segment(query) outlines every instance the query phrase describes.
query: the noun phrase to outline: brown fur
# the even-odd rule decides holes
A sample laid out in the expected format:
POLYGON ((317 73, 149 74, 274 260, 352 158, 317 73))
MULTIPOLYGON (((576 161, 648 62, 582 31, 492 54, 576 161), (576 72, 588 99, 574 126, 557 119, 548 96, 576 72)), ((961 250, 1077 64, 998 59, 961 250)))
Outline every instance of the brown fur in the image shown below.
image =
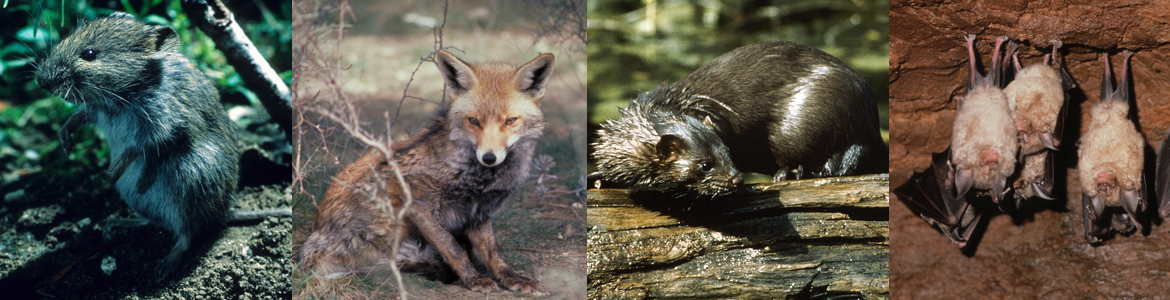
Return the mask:
POLYGON ((520 67, 503 64, 468 65, 445 51, 439 51, 435 59, 445 80, 452 104, 417 134, 394 144, 393 155, 414 198, 399 229, 386 214, 387 201, 396 211, 404 207, 405 196, 386 157, 377 151, 371 151, 339 173, 321 205, 314 224, 314 231, 301 248, 298 256, 304 264, 322 274, 333 275, 367 271, 378 264, 395 263, 406 271, 420 272, 429 277, 441 279, 453 271, 463 285, 474 291, 490 291, 500 285, 512 291, 534 292, 538 288, 534 281, 515 273, 504 261, 499 251, 490 220, 492 214, 528 176, 529 163, 545 124, 538 105, 551 71, 554 56, 546 53, 520 67), (466 251, 457 240, 462 235, 471 243, 471 251, 491 272, 495 280, 476 271, 466 251), (391 257, 394 239, 401 240, 396 257, 391 257))

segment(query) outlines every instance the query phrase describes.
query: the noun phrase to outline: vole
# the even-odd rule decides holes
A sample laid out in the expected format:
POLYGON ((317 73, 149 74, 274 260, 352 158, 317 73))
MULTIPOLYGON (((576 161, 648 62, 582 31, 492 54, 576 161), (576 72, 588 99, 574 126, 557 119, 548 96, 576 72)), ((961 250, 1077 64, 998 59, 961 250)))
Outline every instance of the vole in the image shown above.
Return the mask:
POLYGON ((180 38, 170 26, 146 24, 125 13, 119 12, 82 24, 58 44, 38 68, 36 77, 42 88, 76 105, 74 113, 61 128, 60 136, 64 150, 72 148, 71 133, 86 124, 93 124, 105 132, 111 160, 107 173, 122 198, 139 215, 139 219, 110 219, 106 228, 155 224, 175 233, 177 240, 171 251, 157 266, 164 278, 176 269, 182 255, 190 247, 192 238, 219 230, 231 219, 291 214, 290 210, 282 209, 259 212, 230 212, 231 194, 236 188, 238 177, 238 154, 233 126, 219 100, 218 93, 204 76, 180 51, 180 38))
POLYGON ((643 184, 637 178, 650 178, 654 185, 687 185, 701 194, 725 193, 741 183, 740 171, 772 174, 775 181, 805 176, 820 177, 886 172, 888 168, 888 149, 881 138, 876 103, 865 81, 853 70, 833 56, 814 48, 789 42, 763 42, 737 48, 718 57, 678 82, 660 85, 650 92, 643 93, 616 119, 604 124, 594 145, 599 174, 605 180, 628 185, 643 184), (670 179, 662 179, 654 174, 670 174, 670 179))
POLYGON ((1006 96, 1001 89, 1002 65, 999 60, 999 53, 1003 44, 1008 39, 1002 36, 997 39, 994 51, 991 69, 986 77, 980 75, 976 66, 975 35, 967 35, 966 42, 969 54, 969 64, 970 70, 966 96, 960 99, 954 123, 951 143, 952 159, 955 169, 955 188, 961 196, 972 188, 989 190, 994 201, 998 203, 1006 191, 1006 179, 1015 172, 1018 146, 1015 127, 1011 115, 1006 96))
POLYGON ((1079 159, 1078 169, 1082 194, 1086 239, 1091 243, 1101 242, 1098 236, 1108 233, 1108 228, 1103 227, 1101 223, 1107 223, 1109 228, 1125 233, 1143 228, 1137 220, 1137 213, 1145 209, 1144 186, 1142 175, 1145 141, 1129 117, 1129 62, 1132 52, 1125 50, 1123 54, 1123 66, 1117 87, 1113 87, 1111 69, 1108 53, 1104 54, 1105 66, 1099 103, 1091 109, 1088 126, 1079 143, 1078 155, 1079 159), (1113 218, 1129 219, 1129 224, 1104 219, 1107 207, 1122 207, 1125 213, 1113 218))

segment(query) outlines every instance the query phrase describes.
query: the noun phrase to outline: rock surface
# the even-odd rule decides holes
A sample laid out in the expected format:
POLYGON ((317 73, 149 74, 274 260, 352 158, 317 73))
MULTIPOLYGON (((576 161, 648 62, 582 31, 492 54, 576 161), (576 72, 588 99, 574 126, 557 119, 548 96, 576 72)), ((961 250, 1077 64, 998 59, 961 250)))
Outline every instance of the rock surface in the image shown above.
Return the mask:
POLYGON ((1148 142, 1146 174, 1153 174, 1153 146, 1159 146, 1170 124, 1170 78, 1167 63, 1170 53, 1170 2, 1144 1, 1108 2, 1080 1, 892 1, 890 9, 890 147, 891 187, 899 186, 915 171, 922 171, 930 165, 930 153, 943 151, 949 143, 957 103, 955 98, 964 94, 968 71, 963 35, 978 34, 980 61, 986 71, 995 36, 1004 35, 1020 43, 1020 59, 1024 66, 1040 62, 1055 40, 1063 41, 1062 61, 1078 86, 1072 91, 1063 145, 1057 159, 1058 194, 1066 196, 1054 202, 1037 202, 1011 217, 986 215, 976 234, 976 247, 962 252, 900 203, 891 206, 891 286, 893 298, 924 298, 982 297, 995 298, 1081 298, 1158 297, 1170 288, 1165 276, 1170 270, 1170 236, 1161 221, 1155 220, 1146 231, 1127 236, 1118 235, 1098 246, 1089 246, 1083 237, 1078 180, 1076 173, 1076 142, 1089 120, 1088 110, 1099 101, 1104 52, 1110 53, 1115 72, 1120 72, 1120 49, 1136 51, 1131 61, 1138 129, 1148 142))

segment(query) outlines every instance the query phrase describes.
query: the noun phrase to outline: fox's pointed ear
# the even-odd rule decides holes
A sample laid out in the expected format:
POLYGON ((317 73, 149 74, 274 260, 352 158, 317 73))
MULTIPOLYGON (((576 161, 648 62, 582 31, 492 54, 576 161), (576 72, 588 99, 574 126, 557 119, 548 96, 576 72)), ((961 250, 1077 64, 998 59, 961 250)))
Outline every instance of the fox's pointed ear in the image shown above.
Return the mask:
POLYGON ((546 85, 551 75, 555 59, 552 53, 542 54, 518 68, 513 81, 518 90, 529 95, 539 103, 540 100, 544 93, 546 85))
POLYGON ((469 65, 452 54, 445 50, 439 50, 436 54, 435 61, 444 80, 446 90, 451 97, 465 93, 478 84, 476 76, 469 65))

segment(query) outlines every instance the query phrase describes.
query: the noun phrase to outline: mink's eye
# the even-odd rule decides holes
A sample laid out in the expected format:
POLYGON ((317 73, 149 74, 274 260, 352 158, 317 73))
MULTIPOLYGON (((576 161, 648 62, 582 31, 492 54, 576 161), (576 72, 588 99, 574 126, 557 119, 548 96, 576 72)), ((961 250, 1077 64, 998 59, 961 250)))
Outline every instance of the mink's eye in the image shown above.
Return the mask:
POLYGON ((468 122, 472 125, 479 127, 480 125, 480 124, 477 118, 473 117, 469 117, 468 120, 468 122))
POLYGON ((511 125, 515 123, 518 119, 518 117, 511 117, 506 120, 505 125, 511 125))
POLYGON ((97 56, 99 52, 97 50, 91 49, 86 49, 81 52, 80 57, 81 58, 87 61, 93 61, 97 56))
POLYGON ((713 165, 709 162, 704 162, 700 164, 699 167, 702 172, 706 173, 710 172, 713 168, 713 165))

